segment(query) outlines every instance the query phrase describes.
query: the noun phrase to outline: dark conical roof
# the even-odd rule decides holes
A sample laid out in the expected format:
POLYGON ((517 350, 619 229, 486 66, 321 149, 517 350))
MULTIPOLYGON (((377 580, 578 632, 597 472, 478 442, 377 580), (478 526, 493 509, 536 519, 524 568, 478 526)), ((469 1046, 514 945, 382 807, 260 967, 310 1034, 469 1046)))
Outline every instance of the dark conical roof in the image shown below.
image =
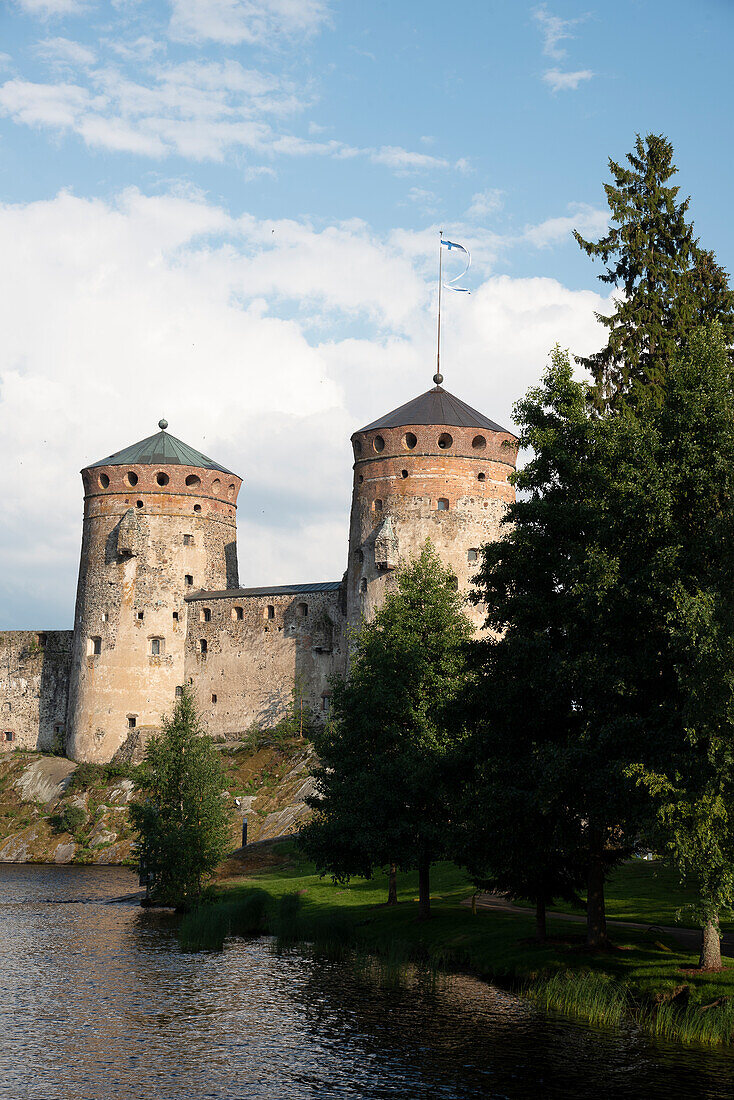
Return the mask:
POLYGON ((88 468, 113 465, 183 465, 215 470, 228 474, 233 472, 165 431, 165 429, 92 464, 88 468))
POLYGON ((433 388, 359 430, 363 432, 381 428, 388 428, 415 425, 444 425, 470 427, 512 434, 438 385, 433 388))

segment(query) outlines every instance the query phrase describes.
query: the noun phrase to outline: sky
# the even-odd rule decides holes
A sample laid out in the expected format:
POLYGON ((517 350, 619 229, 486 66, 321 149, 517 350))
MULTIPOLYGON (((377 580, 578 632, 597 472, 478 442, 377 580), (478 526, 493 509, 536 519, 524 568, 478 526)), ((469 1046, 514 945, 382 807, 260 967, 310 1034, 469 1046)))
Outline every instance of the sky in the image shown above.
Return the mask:
POLYGON ((444 294, 442 364, 446 388, 510 429, 514 404, 540 377, 555 343, 586 355, 605 342, 595 314, 611 310, 609 291, 571 236, 573 228, 596 240, 607 228, 607 159, 623 160, 638 133, 665 133, 674 144, 679 182, 702 242, 730 272, 734 266, 730 61, 734 7, 728 0, 618 0, 614 3, 379 0, 0 0, 0 453, 4 470, 0 528, 0 628, 71 628, 81 532, 83 466, 153 433, 164 415, 173 433, 244 477, 237 518, 241 585, 340 579, 346 564, 353 431, 429 388, 434 370, 438 231, 472 249, 465 294, 444 294))

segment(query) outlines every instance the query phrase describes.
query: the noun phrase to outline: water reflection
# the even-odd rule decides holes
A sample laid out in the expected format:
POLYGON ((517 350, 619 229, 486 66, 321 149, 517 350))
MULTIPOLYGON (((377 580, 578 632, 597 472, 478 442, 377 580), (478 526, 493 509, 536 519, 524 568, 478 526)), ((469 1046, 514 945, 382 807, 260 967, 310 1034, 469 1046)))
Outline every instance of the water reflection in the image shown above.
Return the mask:
POLYGON ((0 1024, 0 1096, 36 1100, 171 1100, 186 1097, 239 1100, 363 1097, 367 1098, 582 1097, 696 1097, 731 1100, 734 1090, 734 1058, 725 1054, 655 1044, 635 1034, 606 1033, 542 1015, 530 1005, 468 978, 454 978, 435 987, 423 978, 401 988, 385 988, 346 965, 330 963, 296 952, 275 956, 266 941, 231 942, 223 954, 186 954, 178 951, 172 918, 107 901, 136 887, 129 872, 112 868, 57 868, 0 866, 0 916, 2 920, 0 1024))

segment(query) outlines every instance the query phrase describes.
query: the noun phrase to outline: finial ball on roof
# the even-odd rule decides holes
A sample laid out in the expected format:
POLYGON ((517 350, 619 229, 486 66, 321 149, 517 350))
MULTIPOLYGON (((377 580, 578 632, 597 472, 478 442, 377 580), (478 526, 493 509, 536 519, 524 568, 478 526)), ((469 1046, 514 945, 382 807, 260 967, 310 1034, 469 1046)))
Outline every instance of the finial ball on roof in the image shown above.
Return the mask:
POLYGON ((163 419, 159 420, 158 425, 161 430, 165 430, 168 426, 168 422, 165 418, 161 418, 163 419))
POLYGON ((436 385, 441 385, 443 381, 443 374, 437 373, 433 376, 433 380, 436 385))

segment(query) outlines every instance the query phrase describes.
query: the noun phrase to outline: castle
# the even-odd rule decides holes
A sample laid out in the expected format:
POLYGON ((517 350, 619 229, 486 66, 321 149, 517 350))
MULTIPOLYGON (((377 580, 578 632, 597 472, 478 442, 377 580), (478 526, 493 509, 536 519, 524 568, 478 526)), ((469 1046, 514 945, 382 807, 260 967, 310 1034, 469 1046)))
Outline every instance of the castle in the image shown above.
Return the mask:
MULTIPOLYGON (((347 672, 349 634, 375 613, 394 581, 394 570, 430 537, 441 558, 454 569, 461 590, 469 591, 480 545, 497 537, 503 512, 515 493, 508 480, 518 455, 516 437, 442 388, 442 377, 436 374, 434 388, 353 433, 353 485, 347 567, 341 581, 239 588, 236 539, 236 506, 243 479, 170 434, 163 419, 156 434, 83 468, 84 518, 74 629, 67 631, 0 631, 0 743, 4 749, 64 750, 75 761, 106 762, 157 728, 187 681, 191 684, 205 727, 211 735, 236 736, 252 724, 271 725, 290 707, 295 688, 318 715, 328 713, 330 676, 347 672)), ((467 612, 481 629, 481 612, 468 604, 467 612)))

